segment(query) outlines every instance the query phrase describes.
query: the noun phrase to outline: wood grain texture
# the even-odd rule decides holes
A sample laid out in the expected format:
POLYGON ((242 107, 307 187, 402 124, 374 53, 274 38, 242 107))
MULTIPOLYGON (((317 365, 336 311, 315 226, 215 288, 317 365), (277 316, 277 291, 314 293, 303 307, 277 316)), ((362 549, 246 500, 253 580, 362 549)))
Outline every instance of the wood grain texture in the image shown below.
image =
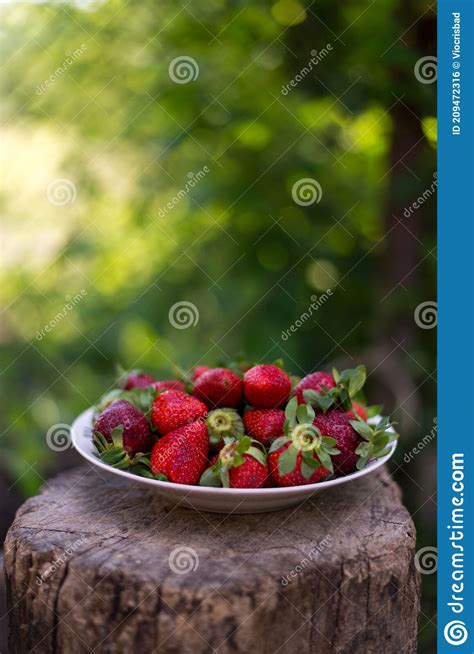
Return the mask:
POLYGON ((144 486, 84 466, 49 481, 42 493, 26 502, 19 511, 5 542, 5 562, 10 619, 10 654, 39 653, 117 653, 127 651, 167 654, 250 653, 273 654, 349 654, 415 654, 419 603, 419 577, 414 565, 415 532, 412 520, 401 502, 399 489, 384 469, 347 485, 327 490, 296 508, 267 514, 231 516, 200 513, 169 505, 144 486))

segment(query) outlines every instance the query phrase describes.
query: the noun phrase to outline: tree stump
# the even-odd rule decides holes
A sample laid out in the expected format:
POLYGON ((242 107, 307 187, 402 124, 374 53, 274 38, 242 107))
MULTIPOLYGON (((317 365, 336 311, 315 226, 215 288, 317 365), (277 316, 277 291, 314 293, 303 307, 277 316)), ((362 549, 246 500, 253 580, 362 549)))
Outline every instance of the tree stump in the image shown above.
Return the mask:
POLYGON ((6 539, 5 561, 10 621, 10 653, 113 653, 132 652, 170 654, 246 653, 277 654, 350 654, 415 654, 419 605, 419 577, 414 565, 415 531, 411 518, 401 502, 399 489, 384 469, 348 484, 323 492, 295 508, 259 515, 229 515, 202 513, 168 505, 150 489, 87 466, 56 476, 40 493, 21 507, 6 539))

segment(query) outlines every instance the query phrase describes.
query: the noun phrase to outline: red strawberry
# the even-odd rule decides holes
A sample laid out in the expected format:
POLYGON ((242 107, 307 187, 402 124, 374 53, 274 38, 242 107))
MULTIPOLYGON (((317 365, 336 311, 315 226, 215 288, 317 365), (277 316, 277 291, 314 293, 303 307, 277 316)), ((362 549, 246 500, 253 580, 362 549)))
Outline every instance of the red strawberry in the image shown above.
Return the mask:
POLYGON ((155 381, 152 385, 157 391, 164 390, 175 390, 185 392, 185 385, 182 381, 176 380, 164 380, 160 381, 155 381))
POLYGON ((206 404, 209 408, 222 407, 238 408, 241 404, 242 400, 242 382, 239 376, 234 372, 225 368, 214 368, 204 371, 198 378, 195 383, 193 391, 194 396, 206 404))
POLYGON ((282 435, 285 418, 285 414, 283 410, 279 409, 247 409, 243 415, 243 420, 245 429, 245 433, 257 440, 267 447, 270 445, 273 439, 282 435))
POLYGON ((313 423, 318 429, 322 435, 335 439, 337 448, 341 453, 332 458, 336 474, 346 474, 356 470, 358 458, 357 449, 363 440, 350 424, 351 417, 343 411, 334 410, 324 414, 318 414, 315 418, 313 423))
POLYGON ((334 439, 322 435, 313 424, 315 417, 314 411, 310 405, 298 405, 297 397, 293 397, 287 405, 285 412, 285 434, 279 438, 275 439, 269 450, 269 467, 273 482, 278 486, 287 486, 311 484, 317 482, 331 474, 333 468, 331 457, 340 452, 333 447, 336 443, 334 439))
POLYGON ((133 388, 145 388, 149 386, 155 382, 155 378, 148 374, 144 373, 140 371, 131 371, 126 377, 123 386, 124 390, 129 390, 133 388))
POLYGON ((303 394, 303 390, 312 390, 318 392, 320 392, 326 388, 328 389, 336 387, 336 383, 332 375, 326 372, 318 371, 309 374, 302 378, 293 390, 293 394, 298 398, 298 403, 302 404, 306 403, 303 394))
POLYGON ((168 390, 159 394, 154 401, 151 414, 152 422, 160 434, 164 435, 179 427, 203 417, 207 414, 207 406, 199 400, 183 392, 174 390, 168 390))
POLYGON ((248 403, 257 408, 276 408, 283 404, 288 398, 291 388, 291 382, 289 376, 277 366, 273 365, 259 364, 249 369, 244 376, 244 395, 248 403))
POLYGON ((310 476, 304 477, 302 473, 303 452, 298 452, 296 456, 295 467, 289 472, 281 472, 279 466, 279 462, 282 455, 292 445, 289 441, 278 449, 270 453, 268 459, 268 463, 272 480, 278 486, 293 486, 311 484, 320 481, 332 473, 321 465, 315 469, 310 476))
POLYGON ((209 367, 204 365, 199 365, 201 366, 195 366, 193 370, 193 381, 196 381, 200 375, 201 375, 205 372, 210 369, 209 367))
POLYGON ((218 457, 212 459, 209 466, 200 479, 200 485, 211 486, 221 486, 233 488, 261 488, 266 484, 268 477, 268 470, 266 458, 266 454, 257 441, 253 441, 248 437, 243 437, 241 440, 226 444, 220 451, 218 457))
POLYGON ((236 467, 232 467, 229 471, 229 486, 232 488, 260 488, 264 486, 268 477, 268 468, 266 464, 264 465, 252 456, 249 454, 243 454, 244 462, 236 467))
POLYGON ((368 416, 365 407, 363 407, 360 403, 353 401, 352 402, 352 409, 348 414, 351 418, 356 419, 358 415, 363 421, 367 421, 368 416))
POLYGON ((148 452, 152 446, 153 440, 148 422, 144 414, 131 404, 124 400, 116 400, 109 405, 97 418, 93 426, 93 430, 94 434, 98 433, 104 438, 107 443, 113 443, 113 433, 115 429, 114 437, 120 438, 119 428, 121 428, 121 443, 116 445, 123 447, 126 453, 133 456, 139 452, 148 452))
POLYGON ((206 426, 203 421, 196 421, 171 431, 157 441, 152 450, 150 458, 150 470, 155 475, 165 475, 168 481, 180 484, 197 484, 206 466, 209 447, 209 438, 206 426))

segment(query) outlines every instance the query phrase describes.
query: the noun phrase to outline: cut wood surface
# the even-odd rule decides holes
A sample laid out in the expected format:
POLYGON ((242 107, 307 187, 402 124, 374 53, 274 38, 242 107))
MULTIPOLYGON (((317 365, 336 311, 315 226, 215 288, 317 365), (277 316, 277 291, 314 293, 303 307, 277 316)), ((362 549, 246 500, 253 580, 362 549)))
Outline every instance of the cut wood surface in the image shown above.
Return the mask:
POLYGON ((385 469, 320 494, 297 507, 272 513, 251 515, 227 515, 203 513, 169 505, 146 486, 108 474, 86 465, 50 480, 41 493, 22 505, 4 543, 10 622, 10 654, 42 653, 129 652, 171 654, 245 653, 272 654, 381 654, 415 654, 419 605, 419 577, 414 565, 415 533, 413 522, 401 501, 399 489, 385 469))

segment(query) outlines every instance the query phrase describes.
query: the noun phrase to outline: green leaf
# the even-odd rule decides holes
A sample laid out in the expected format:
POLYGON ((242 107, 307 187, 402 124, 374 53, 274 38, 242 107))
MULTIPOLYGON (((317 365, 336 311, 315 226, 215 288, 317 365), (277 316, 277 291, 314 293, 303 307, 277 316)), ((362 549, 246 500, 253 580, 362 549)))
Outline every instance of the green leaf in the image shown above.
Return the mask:
POLYGON ((389 417, 385 416, 383 416, 376 426, 377 431, 385 431, 390 425, 390 421, 389 417))
POLYGON ((333 472, 333 464, 330 456, 323 450, 322 450, 318 452, 318 457, 323 467, 333 472))
POLYGON ((306 403, 313 405, 317 405, 319 400, 320 393, 312 389, 305 389, 307 390, 303 390, 303 399, 304 399, 306 403))
POLYGON ((93 443, 98 451, 98 452, 102 452, 107 449, 108 449, 109 445, 109 443, 105 437, 100 433, 100 432, 96 431, 93 434, 93 443))
POLYGON ((278 463, 278 468, 280 475, 284 475, 288 474, 294 470, 296 466, 298 451, 291 445, 279 456, 278 463))
POLYGON ((391 449, 389 446, 382 451, 373 454, 373 458, 382 458, 388 454, 390 453, 391 449))
POLYGON ((332 375, 337 385, 338 382, 339 384, 340 379, 340 375, 337 369, 333 367, 332 370, 332 375))
POLYGON ((319 396, 318 401, 318 405, 319 407, 324 413, 328 411, 334 404, 334 398, 331 393, 324 394, 320 393, 319 396))
POLYGON ((271 445, 269 449, 269 453, 271 453, 279 449, 288 442, 288 438, 286 436, 282 436, 277 438, 271 443, 271 445))
POLYGON ((229 488, 230 486, 229 472, 227 468, 222 467, 220 471, 220 476, 223 488, 224 487, 229 488))
POLYGON ((244 463, 245 459, 244 455, 237 452, 236 452, 233 458, 231 463, 228 467, 238 467, 244 463))
POLYGON ((385 433, 381 433, 377 435, 376 435, 373 440, 374 451, 377 451, 385 448, 389 442, 389 435, 385 433))
POLYGON ((108 449, 99 456, 105 462, 111 465, 114 465, 119 462, 123 460, 126 455, 125 451, 121 448, 112 447, 108 449))
POLYGON ((309 466, 306 462, 306 460, 303 460, 301 464, 300 470, 302 475, 306 480, 310 478, 314 472, 315 471, 313 467, 309 466))
POLYGON ((123 425, 119 425, 114 428, 111 433, 111 436, 113 444, 117 447, 123 448, 123 437, 124 427, 123 425))
POLYGON ((291 398, 286 407, 285 412, 286 419, 288 420, 289 426, 294 425, 296 420, 296 415, 298 407, 298 401, 296 397, 291 398))
POLYGON ((368 457, 372 451, 372 447, 370 443, 364 442, 363 442, 356 448, 355 453, 361 456, 363 456, 368 457))
POLYGON ((306 453, 304 454, 303 455, 303 461, 314 470, 320 467, 321 466, 320 462, 311 455, 311 453, 306 453))
POLYGON ((219 487, 222 485, 220 477, 217 470, 215 469, 215 465, 211 467, 206 469, 201 476, 199 483, 200 486, 219 487))
POLYGON ((248 449, 247 454, 248 454, 254 458, 260 463, 263 465, 266 465, 266 457, 262 450, 256 447, 253 446, 248 449))
POLYGON ((246 436, 243 436, 238 442, 237 449, 236 447, 236 452, 240 453, 244 453, 248 450, 251 445, 251 441, 250 437, 246 436))
POLYGON ((334 438, 326 436, 322 436, 322 439, 323 445, 328 447, 331 448, 335 447, 337 445, 337 441, 334 438))
POLYGON ((373 430, 368 424, 361 420, 350 420, 349 422, 356 432, 366 440, 371 440, 373 435, 373 430))
POLYGON ((376 416, 380 414, 380 413, 383 409, 383 405, 381 404, 377 404, 375 405, 371 405, 366 407, 366 411, 368 418, 371 418, 376 416))
POLYGON ((120 459, 115 463, 111 465, 116 468, 119 469, 129 469, 130 465, 130 463, 128 457, 125 457, 120 459))
POLYGON ((353 397, 361 390, 365 383, 366 379, 366 371, 365 366, 359 365, 353 370, 349 381, 349 385, 348 390, 350 397, 353 397))
POLYGON ((138 475, 144 477, 161 481, 169 481, 166 475, 160 473, 158 474, 153 474, 150 470, 143 467, 138 466, 130 469, 133 473, 138 475))
POLYGON ((296 414, 296 418, 299 423, 304 423, 309 421, 307 417, 308 413, 306 404, 301 404, 297 406, 296 414))
POLYGON ((368 460, 368 457, 360 457, 358 460, 356 466, 358 471, 364 468, 368 460))
POLYGON ((306 405, 307 409, 307 422, 311 423, 314 421, 315 417, 315 412, 311 405, 306 405))

